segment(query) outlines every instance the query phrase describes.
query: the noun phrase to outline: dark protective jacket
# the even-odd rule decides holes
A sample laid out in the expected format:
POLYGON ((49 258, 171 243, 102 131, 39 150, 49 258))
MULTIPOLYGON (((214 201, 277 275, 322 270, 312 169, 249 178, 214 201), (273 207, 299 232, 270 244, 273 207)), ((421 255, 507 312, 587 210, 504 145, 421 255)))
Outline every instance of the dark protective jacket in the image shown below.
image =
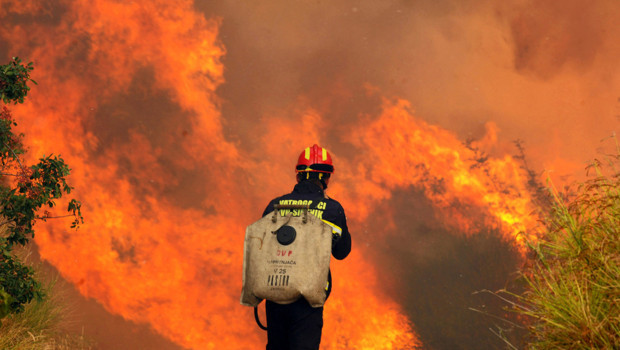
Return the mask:
MULTIPOLYGON (((348 229, 344 210, 339 202, 328 197, 320 186, 310 181, 301 181, 296 185, 291 193, 273 199, 267 206, 262 215, 264 216, 274 211, 274 204, 309 204, 310 212, 321 219, 332 227, 332 231, 335 233, 332 245, 332 254, 336 259, 341 260, 347 257, 351 250, 351 236, 348 229)), ((330 294, 332 285, 330 272, 327 293, 327 297, 330 294)))

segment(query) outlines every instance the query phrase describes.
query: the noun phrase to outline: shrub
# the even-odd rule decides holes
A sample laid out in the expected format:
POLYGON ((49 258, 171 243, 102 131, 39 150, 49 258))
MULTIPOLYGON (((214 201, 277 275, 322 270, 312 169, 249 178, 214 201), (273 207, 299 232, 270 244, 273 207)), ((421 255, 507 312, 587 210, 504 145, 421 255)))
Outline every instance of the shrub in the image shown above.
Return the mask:
POLYGON ((48 282, 44 283, 42 291, 47 297, 33 300, 25 305, 23 311, 19 313, 12 313, 0 321, 0 349, 7 350, 29 349, 36 350, 48 350, 91 349, 92 343, 81 335, 69 334, 63 330, 63 325, 70 313, 60 292, 55 289, 57 279, 53 278, 48 282))
POLYGON ((572 196, 560 196, 556 190, 551 190, 553 201, 552 209, 546 220, 546 234, 539 242, 531 246, 535 257, 521 272, 526 285, 526 291, 517 296, 517 302, 513 304, 515 311, 529 318, 529 335, 527 348, 536 349, 617 349, 620 342, 620 174, 617 167, 619 157, 614 157, 604 168, 601 162, 595 162, 588 170, 594 172, 594 177, 579 185, 572 196), (607 168, 607 176, 603 170, 607 168))

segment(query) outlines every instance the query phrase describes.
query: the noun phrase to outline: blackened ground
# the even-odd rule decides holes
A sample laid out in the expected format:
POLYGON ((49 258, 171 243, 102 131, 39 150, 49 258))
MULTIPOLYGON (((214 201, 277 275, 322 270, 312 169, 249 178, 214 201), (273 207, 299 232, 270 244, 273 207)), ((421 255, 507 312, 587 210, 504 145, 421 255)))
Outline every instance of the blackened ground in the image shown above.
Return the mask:
POLYGON ((423 344, 425 349, 506 349, 506 344, 489 330, 505 329, 507 338, 517 347, 524 333, 501 318, 515 322, 515 316, 504 310, 508 305, 495 296, 482 290, 494 291, 507 287, 514 291, 518 289, 514 282, 520 261, 517 253, 511 245, 500 240, 498 233, 491 230, 481 232, 468 238, 447 228, 436 217, 435 210, 421 193, 412 189, 398 193, 377 212, 377 220, 367 220, 375 225, 363 228, 361 232, 353 232, 356 246, 364 247, 378 267, 381 285, 386 286, 386 292, 403 306, 423 344), (388 217, 393 210, 392 220, 388 217), (470 307, 482 312, 471 311, 470 307))

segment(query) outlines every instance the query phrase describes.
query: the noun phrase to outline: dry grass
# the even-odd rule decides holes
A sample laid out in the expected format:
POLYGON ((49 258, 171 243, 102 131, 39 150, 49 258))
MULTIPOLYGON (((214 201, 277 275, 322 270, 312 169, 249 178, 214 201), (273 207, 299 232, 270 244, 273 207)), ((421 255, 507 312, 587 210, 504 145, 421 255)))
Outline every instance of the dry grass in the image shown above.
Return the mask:
POLYGON ((617 167, 620 157, 615 157, 607 166, 609 175, 603 174, 601 163, 597 162, 589 169, 595 173, 592 179, 580 185, 569 201, 551 190, 554 201, 551 213, 546 220, 547 233, 542 240, 531 247, 535 255, 533 261, 521 271, 527 291, 519 295, 511 294, 517 300, 512 304, 515 311, 529 319, 527 349, 618 349, 620 345, 620 174, 617 167))
POLYGON ((51 280, 45 288, 46 297, 40 301, 34 300, 26 306, 24 312, 10 315, 0 321, 0 349, 7 350, 29 349, 36 350, 56 350, 75 349, 84 350, 93 348, 90 342, 81 335, 70 334, 63 330, 67 315, 70 315, 60 294, 54 290, 55 280, 51 280))

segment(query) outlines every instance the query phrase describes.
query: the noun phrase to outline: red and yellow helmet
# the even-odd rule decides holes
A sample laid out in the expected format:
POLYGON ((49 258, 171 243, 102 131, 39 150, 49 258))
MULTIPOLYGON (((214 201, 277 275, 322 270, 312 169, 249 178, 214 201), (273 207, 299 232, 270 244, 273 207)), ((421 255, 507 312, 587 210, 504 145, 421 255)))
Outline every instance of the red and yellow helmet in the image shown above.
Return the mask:
POLYGON ((332 174, 334 169, 331 157, 329 153, 326 149, 315 144, 311 147, 307 147, 300 155, 296 167, 296 173, 305 172, 318 172, 332 174))

